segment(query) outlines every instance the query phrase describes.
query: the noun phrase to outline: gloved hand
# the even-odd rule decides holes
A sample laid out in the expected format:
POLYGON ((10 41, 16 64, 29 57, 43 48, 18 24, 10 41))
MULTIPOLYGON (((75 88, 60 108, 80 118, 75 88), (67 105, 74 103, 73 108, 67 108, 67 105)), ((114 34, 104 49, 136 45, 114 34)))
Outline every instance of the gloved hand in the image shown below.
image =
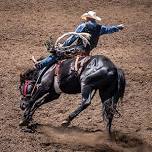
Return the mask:
POLYGON ((76 48, 71 48, 71 49, 66 51, 66 54, 76 54, 77 51, 76 48))
POLYGON ((65 54, 65 52, 63 51, 56 51, 56 56, 57 54, 58 59, 60 59, 64 58, 65 54))
POLYGON ((124 25, 122 24, 118 25, 117 26, 119 30, 123 30, 124 29, 124 25))

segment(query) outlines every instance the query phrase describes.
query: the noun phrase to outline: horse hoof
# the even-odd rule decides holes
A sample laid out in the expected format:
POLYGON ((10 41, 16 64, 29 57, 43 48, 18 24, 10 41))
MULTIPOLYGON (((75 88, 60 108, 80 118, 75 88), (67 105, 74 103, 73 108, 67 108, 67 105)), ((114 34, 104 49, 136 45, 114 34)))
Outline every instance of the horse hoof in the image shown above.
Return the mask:
POLYGON ((23 126, 25 127, 22 126, 21 131, 23 132, 30 133, 34 133, 35 131, 35 130, 26 126, 27 127, 23 126))
POLYGON ((65 120, 65 121, 62 122, 61 126, 64 127, 68 127, 70 125, 70 121, 65 120))
POLYGON ((28 121, 22 120, 19 122, 19 126, 26 126, 30 123, 28 121))

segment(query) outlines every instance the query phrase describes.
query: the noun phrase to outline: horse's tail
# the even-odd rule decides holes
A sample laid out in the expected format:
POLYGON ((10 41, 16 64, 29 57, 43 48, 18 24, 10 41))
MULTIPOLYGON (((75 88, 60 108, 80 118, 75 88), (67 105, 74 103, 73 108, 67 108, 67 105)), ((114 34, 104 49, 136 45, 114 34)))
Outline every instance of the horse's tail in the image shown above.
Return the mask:
MULTIPOLYGON (((117 104, 119 101, 120 100, 122 101, 124 95, 125 89, 126 84, 125 77, 124 73, 122 69, 117 69, 117 76, 116 83, 114 83, 114 86, 111 86, 113 91, 112 96, 110 94, 109 98, 108 98, 104 101, 102 102, 104 103, 103 105, 104 109, 105 109, 107 110, 102 112, 105 113, 106 113, 107 116, 107 113, 112 114, 119 113, 117 109, 117 104)), ((103 95, 104 96, 102 93, 103 92, 98 92, 101 93, 101 96, 103 95)), ((106 91, 105 94, 107 94, 106 91)))
MULTIPOLYGON (((113 117, 115 114, 117 118, 118 117, 121 116, 121 115, 117 109, 117 102, 118 104, 119 100, 122 100, 124 95, 125 89, 126 84, 125 77, 124 73, 122 69, 117 69, 117 76, 116 83, 112 83, 114 84, 110 86, 113 88, 109 88, 113 90, 112 97, 110 94, 109 98, 104 101, 103 99, 103 116, 104 120, 108 121, 107 122, 107 126, 109 130, 109 133, 111 133, 111 128, 113 117)), ((104 96, 100 90, 99 92, 100 94, 104 96)), ((105 94, 107 95, 106 91, 105 94)))
POLYGON ((117 69, 117 73, 118 77, 117 76, 118 80, 117 86, 118 84, 117 89, 116 93, 117 92, 115 95, 117 97, 114 97, 118 100, 121 99, 122 100, 124 96, 125 88, 126 84, 125 75, 122 69, 117 69))

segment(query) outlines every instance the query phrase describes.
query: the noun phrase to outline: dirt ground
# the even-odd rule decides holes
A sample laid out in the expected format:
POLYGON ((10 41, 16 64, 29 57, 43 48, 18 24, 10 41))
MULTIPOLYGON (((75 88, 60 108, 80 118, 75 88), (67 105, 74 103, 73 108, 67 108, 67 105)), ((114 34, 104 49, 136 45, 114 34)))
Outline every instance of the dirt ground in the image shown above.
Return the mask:
POLYGON ((93 151, 104 152, 152 152, 152 101, 151 103, 152 93, 152 31, 151 27, 152 21, 152 0, 60 0, 0 0, 0 152, 41 152, 45 151, 54 152, 85 152, 93 151), (101 24, 118 24, 123 23, 126 27, 123 31, 109 35, 101 36, 98 46, 93 52, 93 54, 103 54, 109 57, 117 66, 125 70, 127 84, 124 101, 120 108, 123 117, 113 119, 113 137, 110 139, 106 133, 105 124, 102 119, 101 114, 101 103, 97 94, 92 103, 92 105, 87 109, 77 118, 73 121, 69 128, 63 130, 60 126, 65 117, 77 107, 80 101, 80 95, 63 95, 56 101, 43 106, 36 112, 34 119, 40 124, 35 134, 21 132, 18 125, 22 115, 22 112, 19 107, 19 103, 20 97, 18 88, 19 74, 32 66, 31 57, 33 55, 37 58, 43 55, 48 55, 43 45, 50 35, 55 40, 64 33, 69 31, 73 31, 76 26, 80 21, 80 15, 89 10, 94 10, 102 19, 101 24))

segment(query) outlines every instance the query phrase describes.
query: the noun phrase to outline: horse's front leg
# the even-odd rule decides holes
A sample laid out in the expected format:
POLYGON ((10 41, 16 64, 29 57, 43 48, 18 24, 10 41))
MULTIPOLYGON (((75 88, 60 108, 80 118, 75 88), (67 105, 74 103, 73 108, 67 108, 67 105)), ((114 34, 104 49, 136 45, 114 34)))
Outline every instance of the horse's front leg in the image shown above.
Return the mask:
POLYGON ((74 112, 70 113, 70 114, 67 119, 64 119, 66 120, 62 122, 62 126, 66 127, 66 126, 70 125, 71 121, 77 116, 78 116, 80 112, 81 112, 88 107, 91 103, 91 94, 93 90, 92 89, 90 86, 83 86, 82 91, 82 100, 80 105, 74 112))
POLYGON ((36 110, 42 105, 46 103, 51 102, 51 101, 56 99, 59 98, 60 95, 55 93, 55 92, 52 91, 51 95, 50 93, 47 93, 42 96, 42 97, 35 101, 33 105, 29 108, 25 110, 27 111, 24 112, 23 120, 20 122, 20 126, 26 126, 31 122, 32 118, 33 115, 36 110))
POLYGON ((41 98, 41 97, 47 93, 48 92, 44 92, 44 90, 42 86, 39 86, 38 89, 31 99, 30 98, 28 102, 27 100, 28 103, 26 108, 24 112, 22 120, 19 125, 22 126, 27 126, 32 118, 31 118, 29 114, 30 114, 31 109, 35 102, 41 98))
MULTIPOLYGON (((30 100, 28 105, 27 106, 23 116, 23 118, 19 125, 22 126, 28 126, 36 109, 42 105, 42 104, 46 103, 46 100, 44 100, 47 96, 48 93, 50 93, 52 84, 53 84, 54 70, 53 72, 51 68, 49 70, 48 69, 44 75, 42 75, 41 83, 40 83, 38 88, 30 100)), ((52 95, 52 92, 51 93, 52 95)))
POLYGON ((20 126, 27 126, 30 122, 32 119, 32 117, 37 108, 38 108, 45 103, 46 103, 46 102, 45 98, 49 99, 46 97, 49 96, 49 93, 47 93, 40 98, 34 102, 32 103, 34 104, 32 104, 25 110, 22 121, 20 122, 20 126))
POLYGON ((60 94, 55 93, 53 90, 51 94, 50 93, 46 93, 45 95, 35 102, 29 112, 29 115, 28 113, 29 118, 32 118, 33 115, 36 110, 42 105, 52 101, 59 98, 60 94))

